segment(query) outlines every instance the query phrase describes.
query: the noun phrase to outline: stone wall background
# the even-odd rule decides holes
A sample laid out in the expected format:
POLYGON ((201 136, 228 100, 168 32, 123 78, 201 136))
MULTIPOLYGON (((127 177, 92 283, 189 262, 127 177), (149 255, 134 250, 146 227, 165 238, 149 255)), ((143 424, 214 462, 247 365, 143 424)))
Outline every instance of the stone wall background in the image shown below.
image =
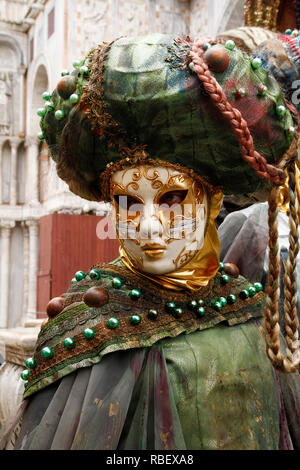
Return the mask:
POLYGON ((109 211, 108 205, 86 201, 70 193, 66 184, 57 177, 54 163, 48 156, 47 146, 38 140, 39 120, 36 109, 43 106, 42 91, 52 91, 60 78, 62 70, 71 68, 73 61, 87 53, 90 48, 103 41, 110 41, 120 36, 159 33, 196 36, 202 34, 212 36, 226 29, 242 25, 244 0, 0 0, 0 320, 0 362, 7 361, 0 369, 0 427, 21 399, 23 385, 19 378, 25 360, 33 349, 40 326, 41 321, 36 319, 36 298, 39 251, 39 219, 45 215, 53 213, 82 214, 91 213, 102 215, 109 211))

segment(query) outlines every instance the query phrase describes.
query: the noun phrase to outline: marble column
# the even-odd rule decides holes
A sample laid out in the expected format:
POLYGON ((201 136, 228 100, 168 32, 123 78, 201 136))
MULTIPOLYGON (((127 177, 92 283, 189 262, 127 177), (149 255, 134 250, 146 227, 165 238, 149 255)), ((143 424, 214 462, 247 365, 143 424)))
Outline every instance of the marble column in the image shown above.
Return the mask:
POLYGON ((18 129, 17 133, 23 133, 25 130, 25 119, 24 98, 24 79, 26 70, 26 66, 21 64, 18 68, 18 75, 19 95, 19 109, 18 116, 19 118, 18 129))
POLYGON ((2 203, 2 153, 3 145, 3 141, 0 141, 0 206, 2 203))
POLYGON ((10 204, 12 205, 16 205, 17 203, 17 147, 19 142, 14 140, 10 140, 11 152, 11 170, 10 191, 10 204))
POLYGON ((28 281, 28 304, 26 317, 26 321, 29 322, 36 319, 37 292, 37 277, 38 269, 39 247, 39 220, 28 220, 25 222, 28 227, 29 231, 29 258, 28 281))
POLYGON ((21 221, 21 226, 23 230, 23 245, 24 253, 23 251, 24 266, 23 289, 23 298, 22 321, 22 325, 24 326, 26 322, 26 317, 28 309, 28 292, 29 270, 29 230, 27 225, 25 221, 21 221))
POLYGON ((39 141, 36 136, 30 136, 26 138, 25 145, 27 148, 27 179, 26 192, 27 196, 26 198, 28 203, 38 204, 39 200, 38 195, 38 187, 39 165, 39 141))
POLYGON ((10 220, 0 220, 1 238, 1 261, 0 268, 1 272, 0 279, 0 328, 7 328, 8 322, 8 312, 9 304, 8 306, 9 296, 9 289, 10 267, 10 249, 11 229, 15 226, 15 222, 10 220))

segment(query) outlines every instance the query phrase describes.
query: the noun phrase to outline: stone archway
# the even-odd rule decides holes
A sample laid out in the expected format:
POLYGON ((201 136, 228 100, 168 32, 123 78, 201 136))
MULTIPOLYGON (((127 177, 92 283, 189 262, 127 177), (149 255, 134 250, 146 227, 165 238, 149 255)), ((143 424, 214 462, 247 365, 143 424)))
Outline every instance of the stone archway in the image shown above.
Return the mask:
POLYGON ((45 66, 42 64, 38 66, 33 82, 32 95, 30 110, 29 109, 30 115, 30 128, 28 133, 33 136, 38 134, 40 131, 40 125, 39 127, 40 117, 36 114, 37 109, 44 106, 44 102, 42 97, 42 93, 48 90, 49 85, 48 74, 45 66))
POLYGON ((26 155, 24 143, 23 141, 18 147, 17 152, 17 204, 24 204, 25 202, 25 189, 26 167, 26 155))
POLYGON ((0 33, 0 44, 6 45, 5 46, 5 47, 13 50, 16 56, 18 65, 20 65, 25 66, 24 59, 24 55, 22 50, 18 42, 12 37, 6 34, 0 33))
POLYGON ((30 96, 31 96, 27 119, 28 126, 27 139, 27 159, 28 163, 27 168, 28 171, 27 176, 27 180, 31 186, 28 190, 28 198, 36 203, 40 200, 39 193, 39 183, 41 170, 40 167, 41 162, 40 155, 41 146, 37 136, 40 131, 40 118, 37 114, 37 109, 44 107, 45 102, 42 97, 43 92, 48 90, 49 85, 48 74, 46 67, 42 62, 36 67, 36 71, 31 82, 33 84, 31 90, 30 96))
POLYGON ((1 179, 1 191, 0 200, 2 204, 10 204, 10 196, 11 174, 11 148, 8 140, 3 143, 1 151, 2 156, 1 161, 0 175, 1 179))

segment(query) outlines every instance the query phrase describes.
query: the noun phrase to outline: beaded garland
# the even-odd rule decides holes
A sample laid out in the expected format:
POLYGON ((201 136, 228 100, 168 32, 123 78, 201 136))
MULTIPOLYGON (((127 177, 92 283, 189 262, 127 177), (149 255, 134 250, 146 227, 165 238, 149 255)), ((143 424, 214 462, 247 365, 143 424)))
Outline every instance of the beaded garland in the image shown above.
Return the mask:
POLYGON ((284 35, 283 35, 278 38, 282 43, 290 60, 298 67, 300 64, 300 35, 298 34, 292 34, 292 30, 289 30, 291 32, 287 32, 288 30, 287 30, 284 35))
MULTIPOLYGON (((62 121, 67 117, 68 111, 80 101, 80 97, 82 93, 83 85, 87 82, 90 71, 89 55, 82 60, 75 60, 72 64, 75 70, 72 74, 67 70, 63 70, 61 73, 62 78, 58 85, 58 96, 53 95, 47 91, 43 92, 42 97, 45 102, 45 107, 37 110, 38 117, 44 118, 47 112, 54 112, 54 116, 58 121, 62 121), (60 105, 67 109, 67 115, 64 109, 60 109, 60 105), (62 106, 61 100, 65 100, 62 106), (73 87, 73 90, 70 86, 70 82, 73 87)), ((39 140, 44 140, 45 137, 42 131, 38 135, 39 140)))
MULTIPOLYGON (((228 292, 226 296, 209 297, 204 299, 200 298, 189 299, 185 302, 175 301, 168 301, 158 309, 150 308, 144 312, 142 306, 139 314, 135 313, 122 320, 116 316, 109 317, 106 323, 107 330, 117 330, 121 327, 120 320, 123 326, 125 320, 129 327, 136 328, 148 319, 152 322, 157 322, 161 315, 168 315, 180 322, 184 320, 188 312, 192 313, 195 319, 202 321, 206 315, 214 311, 218 313, 227 308, 234 305, 239 299, 246 303, 252 298, 262 292, 263 288, 261 283, 257 282, 245 289, 243 289, 236 295, 228 292)), ((41 349, 40 355, 35 353, 35 356, 27 359, 25 364, 27 369, 22 372, 21 377, 24 381, 30 382, 38 365, 41 365, 41 361, 46 363, 54 360, 56 352, 57 346, 50 347, 46 346, 41 349)), ((97 336, 97 332, 96 328, 86 327, 77 338, 65 337, 62 344, 65 351, 76 351, 76 347, 80 345, 83 339, 88 343, 93 341, 97 336)), ((101 272, 98 268, 93 268, 86 274, 82 271, 76 272, 81 274, 75 282, 79 284, 86 283, 89 277, 96 282, 101 282, 101 272)), ((226 264, 221 262, 217 278, 217 282, 221 286, 226 286, 231 279, 226 273, 226 264)), ((143 300, 143 291, 139 288, 133 288, 129 285, 128 294, 128 298, 135 304, 139 299, 143 300)), ((117 292, 123 287, 125 287, 124 280, 118 276, 114 276, 111 283, 111 288, 117 292)), ((68 307, 68 302, 66 299, 66 307, 68 307)), ((25 387, 27 390, 28 384, 25 387)))

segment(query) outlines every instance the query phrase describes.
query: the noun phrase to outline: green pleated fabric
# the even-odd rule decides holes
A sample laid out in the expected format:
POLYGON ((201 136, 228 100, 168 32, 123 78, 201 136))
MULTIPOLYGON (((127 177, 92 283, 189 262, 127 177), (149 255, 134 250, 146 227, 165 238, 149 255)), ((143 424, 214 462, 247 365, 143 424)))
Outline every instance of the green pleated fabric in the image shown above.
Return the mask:
POLYGON ((168 371, 168 376, 180 420, 187 449, 277 449, 279 440, 279 420, 277 396, 271 368, 266 358, 264 343, 256 324, 252 321, 231 328, 220 326, 198 333, 180 336, 176 341, 168 340, 164 342, 163 349, 168 371))
POLYGON ((276 382, 272 367, 265 354, 264 342, 255 319, 246 323, 230 327, 223 325, 174 338, 164 339, 149 348, 116 352, 106 355, 99 364, 76 371, 26 400, 27 407, 23 415, 21 431, 15 449, 24 450, 98 450, 102 449, 135 450, 151 449, 156 450, 271 450, 293 448, 290 435, 297 441, 298 417, 290 418, 298 407, 296 381, 287 383, 284 374, 280 377, 282 393, 276 382), (286 415, 289 419, 289 429, 286 415))

